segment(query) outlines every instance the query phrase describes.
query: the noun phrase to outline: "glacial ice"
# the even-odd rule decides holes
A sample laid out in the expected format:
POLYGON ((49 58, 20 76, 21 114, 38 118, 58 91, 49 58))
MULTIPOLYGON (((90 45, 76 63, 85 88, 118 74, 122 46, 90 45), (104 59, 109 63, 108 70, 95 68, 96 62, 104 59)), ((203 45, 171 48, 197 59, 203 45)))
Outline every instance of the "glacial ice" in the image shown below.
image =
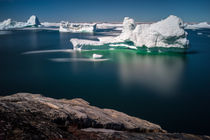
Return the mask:
POLYGON ((25 22, 20 22, 14 21, 11 19, 4 20, 3 22, 0 22, 0 30, 16 29, 28 27, 36 27, 40 25, 41 25, 37 17, 33 15, 27 20, 29 21, 25 22))
POLYGON ((164 50, 169 48, 173 51, 176 51, 176 47, 180 52, 180 49, 184 49, 188 47, 189 42, 187 39, 187 32, 185 32, 184 28, 184 24, 182 20, 176 16, 172 15, 171 15, 165 19, 155 23, 149 24, 144 24, 136 25, 134 20, 128 17, 125 17, 123 23, 123 27, 122 32, 119 36, 115 37, 99 37, 98 39, 99 41, 72 39, 70 40, 76 50, 79 48, 79 50, 84 49, 83 46, 105 46, 103 45, 110 46, 107 48, 114 47, 118 47, 123 46, 131 49, 148 48, 145 50, 150 51, 148 49, 155 50, 157 49, 155 48, 164 48, 164 50), (125 42, 132 42, 133 45, 128 44, 125 42))
POLYGON ((202 29, 208 28, 206 29, 210 28, 210 24, 209 24, 206 22, 200 22, 202 23, 194 24, 186 24, 188 25, 184 28, 187 29, 201 29, 204 28, 202 29))
POLYGON ((60 24, 60 26, 59 31, 62 32, 71 32, 75 33, 76 31, 76 33, 83 32, 91 33, 95 32, 96 28, 96 24, 90 24, 86 23, 82 24, 71 23, 62 21, 60 24))

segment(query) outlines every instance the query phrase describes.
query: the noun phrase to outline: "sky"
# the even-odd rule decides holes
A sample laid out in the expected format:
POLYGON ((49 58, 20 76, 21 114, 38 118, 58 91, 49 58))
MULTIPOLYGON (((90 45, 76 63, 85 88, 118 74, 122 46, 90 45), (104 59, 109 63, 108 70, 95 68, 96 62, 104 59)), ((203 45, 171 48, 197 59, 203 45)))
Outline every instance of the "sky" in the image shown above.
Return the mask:
POLYGON ((59 22, 63 20, 65 21, 78 22, 117 22, 122 21, 125 16, 131 17, 140 22, 152 22, 157 21, 166 17, 172 14, 180 17, 186 22, 200 22, 205 21, 210 22, 210 0, 0 0, 0 21, 10 18, 17 21, 25 21, 32 15, 36 15, 41 22, 49 21, 47 22, 59 22))

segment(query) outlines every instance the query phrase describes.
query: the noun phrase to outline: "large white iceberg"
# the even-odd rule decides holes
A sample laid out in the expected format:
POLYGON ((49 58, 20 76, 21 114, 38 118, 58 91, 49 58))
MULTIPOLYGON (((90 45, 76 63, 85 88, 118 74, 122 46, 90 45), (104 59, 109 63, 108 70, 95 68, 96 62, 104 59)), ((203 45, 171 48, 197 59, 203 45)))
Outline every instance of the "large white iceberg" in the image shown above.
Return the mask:
POLYGON ((62 21, 60 24, 60 26, 59 31, 62 32, 71 32, 75 33, 76 31, 76 33, 83 32, 92 33, 96 31, 96 24, 91 24, 85 23, 81 24, 81 23, 79 24, 75 23, 71 23, 62 21))
POLYGON ((129 40, 133 41, 136 46, 140 46, 140 47, 144 46, 149 47, 161 47, 168 48, 172 47, 181 48, 185 48, 188 46, 189 42, 187 39, 187 32, 185 32, 184 27, 183 21, 179 18, 175 16, 172 15, 167 18, 158 22, 151 24, 145 24, 137 25, 135 29, 133 31, 129 39, 129 40))
POLYGON ((202 23, 194 24, 186 24, 188 25, 184 28, 187 29, 201 29, 204 28, 202 29, 206 28, 210 28, 210 24, 209 24, 206 22, 200 22, 202 23))
POLYGON ((3 22, 0 22, 0 30, 16 29, 28 27, 36 27, 40 25, 41 25, 37 17, 33 15, 27 20, 29 21, 25 22, 20 22, 14 21, 11 19, 4 20, 3 22))
POLYGON ((173 48, 174 52, 174 48, 179 50, 176 51, 180 51, 179 49, 184 49, 188 47, 189 43, 187 39, 187 33, 184 29, 184 25, 182 20, 176 16, 171 15, 167 18, 158 22, 150 24, 144 24, 136 25, 133 19, 126 17, 124 19, 122 32, 119 36, 115 37, 103 37, 97 38, 100 40, 98 41, 93 41, 74 39, 69 40, 72 42, 75 49, 82 48, 82 46, 90 45, 94 46, 105 45, 111 46, 113 47, 118 45, 121 46, 127 46, 127 48, 135 49, 138 48, 150 48, 154 50, 153 48, 165 48, 163 49, 173 48), (129 41, 129 44, 125 43, 129 41))

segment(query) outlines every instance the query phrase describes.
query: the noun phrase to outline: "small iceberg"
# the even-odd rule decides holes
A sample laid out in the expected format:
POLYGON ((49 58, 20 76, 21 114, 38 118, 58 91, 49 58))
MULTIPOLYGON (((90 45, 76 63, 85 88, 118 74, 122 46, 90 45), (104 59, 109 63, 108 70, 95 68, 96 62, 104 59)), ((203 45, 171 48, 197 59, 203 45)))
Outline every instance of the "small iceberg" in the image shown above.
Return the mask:
POLYGON ((82 23, 84 24, 80 23, 82 24, 75 23, 71 23, 62 21, 60 24, 60 26, 59 31, 62 32, 66 32, 81 33, 81 32, 88 33, 92 33, 96 31, 96 26, 95 22, 94 24, 82 23))
POLYGON ((122 33, 119 36, 115 37, 99 37, 97 41, 88 40, 74 39, 69 40, 71 41, 73 45, 75 50, 87 49, 92 47, 92 49, 101 48, 105 48, 109 49, 115 47, 113 48, 123 47, 131 49, 145 50, 150 51, 154 51, 161 52, 166 50, 167 52, 171 50, 172 52, 176 51, 181 52, 185 51, 188 47, 189 43, 189 40, 187 40, 187 33, 184 29, 184 24, 182 20, 176 16, 172 15, 171 15, 165 19, 155 23, 149 24, 144 24, 136 25, 135 21, 131 18, 127 17, 124 18, 123 25, 122 33))
POLYGON ((0 30, 5 30, 18 29, 28 27, 37 27, 41 25, 37 16, 33 15, 26 21, 28 22, 20 22, 14 21, 11 19, 4 20, 3 22, 0 22, 0 30))
POLYGON ((94 53, 92 57, 95 59, 102 58, 103 56, 104 55, 95 54, 94 53))
POLYGON ((210 24, 209 24, 206 22, 200 22, 202 23, 194 24, 186 24, 188 25, 184 28, 187 29, 194 29, 192 30, 201 29, 210 29, 210 24))

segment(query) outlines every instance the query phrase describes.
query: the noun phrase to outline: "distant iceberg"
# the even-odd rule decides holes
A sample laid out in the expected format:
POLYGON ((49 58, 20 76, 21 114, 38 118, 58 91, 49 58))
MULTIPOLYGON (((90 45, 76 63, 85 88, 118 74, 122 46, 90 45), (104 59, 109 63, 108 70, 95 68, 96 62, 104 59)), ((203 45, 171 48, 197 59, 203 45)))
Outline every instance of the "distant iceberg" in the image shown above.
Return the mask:
POLYGON ((37 27, 41 25, 38 18, 36 16, 32 15, 28 20, 27 22, 21 22, 13 21, 12 19, 8 19, 2 22, 0 22, 0 30, 5 30, 16 29, 28 27, 37 27))
POLYGON ((202 23, 194 24, 187 24, 185 28, 186 29, 210 29, 210 24, 209 24, 206 22, 200 22, 202 23))
POLYGON ((60 24, 60 26, 59 31, 62 32, 70 32, 77 33, 81 32, 92 33, 96 31, 96 24, 82 23, 84 24, 79 23, 81 24, 73 23, 71 23, 62 21, 60 24))
POLYGON ((36 26, 41 25, 37 16, 33 15, 28 19, 28 20, 26 24, 28 26, 36 26))
POLYGON ((111 29, 118 30, 122 30, 122 24, 120 23, 97 23, 97 29, 100 29, 98 30, 103 29, 111 29))
POLYGON ((60 24, 61 23, 51 22, 42 22, 41 25, 43 25, 45 27, 50 27, 59 28, 60 24))
POLYGON ((148 51, 161 51, 158 49, 165 50, 170 48, 173 51, 184 51, 187 47, 188 49, 189 42, 187 39, 187 32, 185 32, 184 27, 183 21, 179 18, 176 16, 172 15, 167 18, 158 22, 150 24, 144 24, 136 25, 134 20, 132 18, 126 17, 124 19, 122 32, 119 36, 115 37, 102 37, 98 38, 98 41, 92 41, 76 39, 73 39, 69 40, 73 43, 74 49, 79 49, 79 50, 87 48, 83 46, 91 46, 95 49, 97 47, 104 46, 108 46, 108 48, 113 47, 117 47, 121 46, 132 49, 142 49, 148 51))

